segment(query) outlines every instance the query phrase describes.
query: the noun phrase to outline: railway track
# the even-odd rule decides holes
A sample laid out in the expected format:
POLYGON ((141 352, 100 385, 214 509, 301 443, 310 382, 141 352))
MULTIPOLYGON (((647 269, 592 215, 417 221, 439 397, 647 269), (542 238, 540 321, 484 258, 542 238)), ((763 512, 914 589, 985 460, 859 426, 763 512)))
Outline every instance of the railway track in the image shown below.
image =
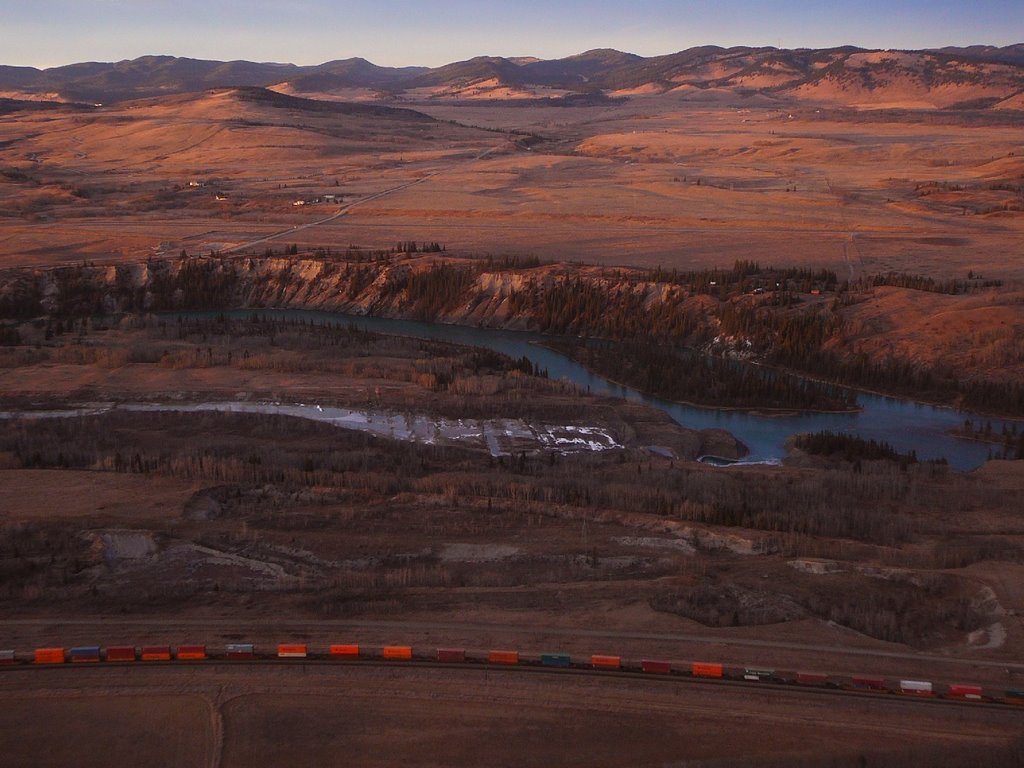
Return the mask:
POLYGON ((661 685, 722 686, 753 691, 820 696, 839 696, 890 702, 908 706, 959 707, 1024 712, 1024 699, 998 698, 998 694, 987 694, 982 699, 946 694, 914 695, 891 689, 860 689, 852 687, 848 679, 832 677, 819 683, 803 684, 794 679, 782 679, 787 673, 768 672, 779 677, 750 680, 736 677, 744 672, 737 668, 725 668, 721 677, 695 675, 688 672, 686 666, 664 662, 641 662, 623 661, 619 668, 599 668, 574 659, 569 666, 553 666, 531 657, 525 657, 514 662, 494 662, 485 657, 467 655, 463 661, 440 661, 422 656, 407 658, 339 658, 318 654, 297 658, 281 658, 269 655, 246 658, 228 658, 218 653, 202 659, 169 659, 153 661, 115 661, 94 659, 89 662, 37 663, 24 659, 0 667, 0 674, 45 674, 60 670, 74 669, 76 673, 101 673, 114 669, 156 669, 190 671, 215 668, 284 667, 307 673, 312 670, 351 667, 387 668, 394 670, 440 670, 508 674, 526 674, 643 681, 661 685), (644 671, 642 667, 649 663, 672 665, 661 672, 644 671))

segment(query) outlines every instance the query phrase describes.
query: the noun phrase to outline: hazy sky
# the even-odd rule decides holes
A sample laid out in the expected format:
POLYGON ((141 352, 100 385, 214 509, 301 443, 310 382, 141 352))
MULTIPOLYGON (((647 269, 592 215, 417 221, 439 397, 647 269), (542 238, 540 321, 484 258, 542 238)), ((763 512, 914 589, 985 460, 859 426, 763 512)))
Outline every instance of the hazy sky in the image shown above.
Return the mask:
POLYGON ((437 65, 480 55, 559 57, 598 47, 611 47, 644 55, 664 54, 700 44, 823 47, 844 44, 888 48, 911 48, 974 44, 1004 45, 1024 41, 1024 0, 737 0, 406 0, 0 0, 0 64, 51 66, 80 61, 115 61, 147 54, 169 54, 202 58, 292 62, 305 65, 358 55, 383 65, 437 65))

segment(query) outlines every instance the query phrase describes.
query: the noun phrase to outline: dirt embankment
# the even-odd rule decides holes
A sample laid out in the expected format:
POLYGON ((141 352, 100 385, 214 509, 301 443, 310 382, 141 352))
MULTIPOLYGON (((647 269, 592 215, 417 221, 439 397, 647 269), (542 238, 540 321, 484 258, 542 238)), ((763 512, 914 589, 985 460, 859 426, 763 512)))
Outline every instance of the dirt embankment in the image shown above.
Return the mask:
MULTIPOLYGON (((311 309, 519 330, 546 330, 546 317, 538 316, 536 300, 562 285, 599 292, 616 303, 646 305, 663 303, 681 293, 659 284, 625 279, 623 273, 579 266, 551 265, 529 269, 490 266, 478 260, 424 257, 369 260, 264 256, 170 259, 114 266, 81 266, 34 270, 11 270, 0 278, 0 317, 50 315, 79 316, 96 312, 267 307, 311 309)), ((694 298, 695 311, 701 302, 694 298)))
POLYGON ((947 290, 837 283, 810 272, 769 270, 738 263, 733 270, 668 275, 637 270, 617 270, 573 264, 521 265, 429 254, 348 254, 344 257, 192 257, 113 266, 81 266, 39 270, 12 270, 0 276, 0 318, 77 318, 106 313, 181 310, 218 310, 265 307, 308 309, 595 338, 669 340, 672 344, 706 348, 724 357, 758 360, 843 384, 961 406, 970 410, 1007 414, 1024 413, 1024 391, 1019 384, 1024 355, 1019 339, 1024 325, 1024 303, 1017 287, 988 287, 965 280, 947 290))

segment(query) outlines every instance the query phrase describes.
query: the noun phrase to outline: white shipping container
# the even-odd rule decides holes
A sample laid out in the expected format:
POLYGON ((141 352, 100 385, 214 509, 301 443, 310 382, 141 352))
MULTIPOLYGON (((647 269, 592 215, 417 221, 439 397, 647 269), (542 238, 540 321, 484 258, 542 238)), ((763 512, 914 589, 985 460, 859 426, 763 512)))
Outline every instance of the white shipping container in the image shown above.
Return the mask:
POLYGON ((933 686, 931 682, 910 680, 900 680, 900 686, 901 692, 915 694, 931 694, 933 691, 933 686))

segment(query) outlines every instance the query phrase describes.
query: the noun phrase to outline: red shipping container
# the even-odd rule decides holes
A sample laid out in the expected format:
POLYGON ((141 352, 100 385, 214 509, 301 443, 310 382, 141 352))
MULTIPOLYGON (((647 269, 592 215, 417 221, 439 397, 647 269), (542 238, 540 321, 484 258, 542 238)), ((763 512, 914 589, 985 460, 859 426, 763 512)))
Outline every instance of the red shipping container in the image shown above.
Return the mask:
POLYGON ((494 664, 507 664, 514 665, 519 663, 519 651, 509 651, 491 650, 488 655, 488 662, 494 664))
POLYGON ((591 664, 594 668, 615 669, 621 668, 621 658, 617 656, 599 655, 593 655, 591 658, 591 664))
POLYGON ((723 665, 715 663, 708 663, 694 662, 691 667, 691 674, 696 677, 720 678, 723 677, 723 665))
POLYGON ((437 649, 437 662, 465 662, 466 653, 464 649, 437 649))
POLYGON ((828 675, 824 673, 820 673, 798 672, 796 680, 797 684, 822 686, 826 685, 828 681, 828 675))
POLYGON ((358 657, 360 654, 360 650, 359 645, 331 645, 329 648, 330 655, 333 657, 358 657))
POLYGON ((307 646, 303 644, 279 644, 277 654, 279 658, 307 658, 307 646))
POLYGON ((983 693, 981 686, 971 685, 955 684, 949 686, 948 693, 951 697, 963 698, 975 700, 981 700, 983 693))
POLYGON ((142 646, 140 657, 144 661, 167 661, 171 659, 171 650, 169 646, 142 646))
POLYGON ((868 690, 886 690, 884 678, 861 676, 853 676, 851 680, 853 687, 857 689, 868 690))
POLYGON ((658 674, 671 674, 671 663, 667 661, 649 660, 641 660, 641 668, 643 672, 658 674))
POLYGON ((112 646, 106 648, 106 661, 113 662, 136 661, 136 648, 133 646, 112 646))
POLYGON ((207 658, 206 649, 205 645, 185 645, 178 646, 176 656, 178 660, 203 660, 207 658))
POLYGON ((412 648, 408 646, 387 646, 382 649, 383 658, 389 660, 412 660, 412 648))

